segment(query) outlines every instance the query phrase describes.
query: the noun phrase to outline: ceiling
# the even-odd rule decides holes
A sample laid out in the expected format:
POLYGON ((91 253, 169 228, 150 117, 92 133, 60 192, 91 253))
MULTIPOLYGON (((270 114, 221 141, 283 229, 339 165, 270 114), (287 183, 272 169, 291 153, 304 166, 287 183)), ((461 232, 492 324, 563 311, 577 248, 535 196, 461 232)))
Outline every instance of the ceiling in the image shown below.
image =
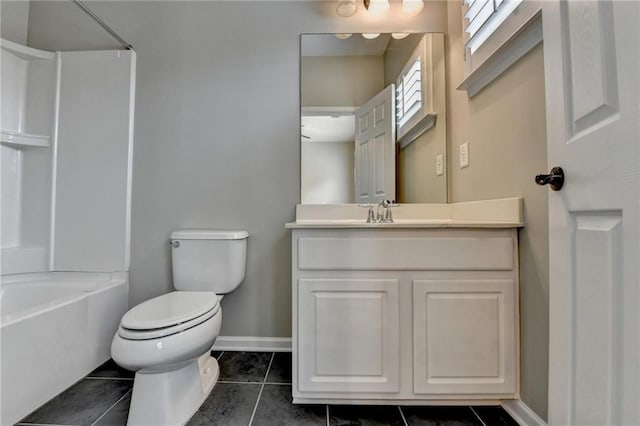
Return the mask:
POLYGON ((301 131, 303 142, 353 142, 355 139, 355 115, 345 115, 333 116, 329 115, 307 116, 301 116, 301 122, 302 126, 301 131))

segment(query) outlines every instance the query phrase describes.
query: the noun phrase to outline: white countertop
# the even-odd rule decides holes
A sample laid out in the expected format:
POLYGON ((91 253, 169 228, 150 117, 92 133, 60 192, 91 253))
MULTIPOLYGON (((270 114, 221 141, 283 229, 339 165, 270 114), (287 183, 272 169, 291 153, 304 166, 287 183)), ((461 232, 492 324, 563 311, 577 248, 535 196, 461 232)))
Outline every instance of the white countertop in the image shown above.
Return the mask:
POLYGON ((298 205, 296 209, 296 220, 285 225, 286 229, 317 229, 364 228, 368 229, 379 228, 514 228, 524 227, 523 206, 523 198, 511 198, 507 199, 490 200, 444 204, 403 204, 393 209, 394 223, 366 223, 366 216, 367 210, 354 204, 330 205, 298 205))
POLYGON ((393 229, 408 228, 516 228, 525 226, 522 222, 500 221, 485 221, 442 219, 406 220, 397 220, 392 223, 368 223, 364 219, 360 220, 305 220, 288 223, 284 226, 288 229, 316 229, 365 228, 369 229, 378 228, 389 228, 393 229))

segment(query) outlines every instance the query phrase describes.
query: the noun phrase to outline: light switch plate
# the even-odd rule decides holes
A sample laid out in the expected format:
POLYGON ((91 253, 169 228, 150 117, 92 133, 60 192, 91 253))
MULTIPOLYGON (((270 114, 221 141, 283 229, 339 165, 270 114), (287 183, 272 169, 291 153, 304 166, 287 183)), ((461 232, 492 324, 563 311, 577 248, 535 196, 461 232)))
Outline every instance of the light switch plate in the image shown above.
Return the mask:
POLYGON ((436 156, 436 175, 439 176, 443 175, 444 173, 443 156, 444 155, 440 154, 436 156))
POLYGON ((465 143, 460 145, 459 148, 459 167, 462 168, 468 167, 470 162, 469 155, 469 144, 470 143, 466 142, 465 143))

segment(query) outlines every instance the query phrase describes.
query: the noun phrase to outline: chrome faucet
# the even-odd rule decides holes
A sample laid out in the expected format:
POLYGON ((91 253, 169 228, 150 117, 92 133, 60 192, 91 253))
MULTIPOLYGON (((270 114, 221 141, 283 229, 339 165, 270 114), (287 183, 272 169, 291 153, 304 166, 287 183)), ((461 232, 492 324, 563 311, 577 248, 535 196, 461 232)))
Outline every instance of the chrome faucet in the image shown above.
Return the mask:
POLYGON ((378 204, 376 214, 376 222, 380 223, 384 221, 383 220, 384 217, 380 210, 382 208, 380 207, 387 208, 389 202, 387 201, 389 200, 381 200, 378 204))
POLYGON ((389 200, 383 200, 378 203, 377 215, 376 220, 379 223, 393 223, 393 215, 392 217, 391 207, 395 207, 399 205, 393 203, 389 200), (381 214, 380 209, 382 207, 385 209, 384 214, 381 214))
POLYGON ((383 200, 378 203, 376 212, 374 212, 374 204, 370 203, 364 204, 359 204, 358 207, 364 207, 368 208, 367 218, 366 223, 393 223, 393 218, 391 210, 391 207, 396 207, 399 205, 393 203, 389 200, 383 200), (384 212, 381 212, 381 208, 385 208, 384 212))
POLYGON ((368 208, 367 218, 366 223, 375 223, 377 222, 375 213, 374 212, 373 208, 374 208, 373 204, 369 203, 365 204, 358 204, 359 207, 363 207, 368 208))

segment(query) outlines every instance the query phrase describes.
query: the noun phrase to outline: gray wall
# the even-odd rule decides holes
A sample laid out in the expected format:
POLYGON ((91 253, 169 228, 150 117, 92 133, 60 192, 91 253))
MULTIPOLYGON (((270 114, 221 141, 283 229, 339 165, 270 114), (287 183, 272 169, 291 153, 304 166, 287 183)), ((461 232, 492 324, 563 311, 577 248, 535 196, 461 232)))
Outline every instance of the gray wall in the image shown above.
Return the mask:
MULTIPOLYGON (((447 181, 446 170, 447 134, 446 89, 445 84, 446 76, 443 38, 438 35, 427 35, 441 41, 433 46, 433 68, 431 72, 434 82, 434 91, 426 96, 433 96, 432 111, 436 113, 437 117, 434 127, 425 132, 409 145, 397 152, 397 200, 401 203, 447 203, 447 181), (443 175, 436 175, 436 156, 442 154, 445 166, 443 175)), ((409 43, 401 44, 397 40, 393 40, 385 54, 385 85, 395 82, 420 41, 423 35, 413 35, 405 39, 409 43)))
POLYGON ((382 56, 316 56, 302 58, 301 65, 301 106, 328 107, 341 106, 358 107, 367 102, 384 88, 384 73, 382 56))
MULTIPOLYGON (((393 3, 389 19, 383 22, 370 20, 361 12, 349 19, 335 17, 335 2, 146 2, 89 2, 90 7, 135 47, 137 54, 137 91, 134 152, 131 287, 131 305, 171 290, 170 261, 167 238, 171 230, 181 228, 240 228, 249 230, 247 278, 238 290, 224 299, 223 335, 254 336, 290 336, 290 260, 290 237, 283 225, 294 218, 294 207, 299 201, 300 144, 299 133, 299 34, 319 32, 425 31, 446 32, 446 2, 428 2, 421 14, 411 18, 402 16, 397 3, 393 3)), ((52 50, 76 50, 118 48, 117 44, 70 2, 32 2, 29 23, 29 44, 33 47, 52 50)))
POLYGON ((466 93, 455 89, 462 80, 464 71, 459 2, 450 2, 449 7, 449 33, 447 37, 447 80, 449 156, 449 191, 453 202, 520 196, 524 198, 525 226, 519 233, 520 277, 521 399, 540 416, 546 419, 547 409, 549 282, 547 189, 535 185, 533 176, 547 169, 545 98, 543 47, 539 45, 470 100, 466 93), (458 146, 469 141, 470 166, 460 170, 458 163, 458 146))
POLYGON ((29 13, 29 0, 13 1, 3 1, 0 2, 0 37, 21 44, 26 44, 27 40, 29 13))

